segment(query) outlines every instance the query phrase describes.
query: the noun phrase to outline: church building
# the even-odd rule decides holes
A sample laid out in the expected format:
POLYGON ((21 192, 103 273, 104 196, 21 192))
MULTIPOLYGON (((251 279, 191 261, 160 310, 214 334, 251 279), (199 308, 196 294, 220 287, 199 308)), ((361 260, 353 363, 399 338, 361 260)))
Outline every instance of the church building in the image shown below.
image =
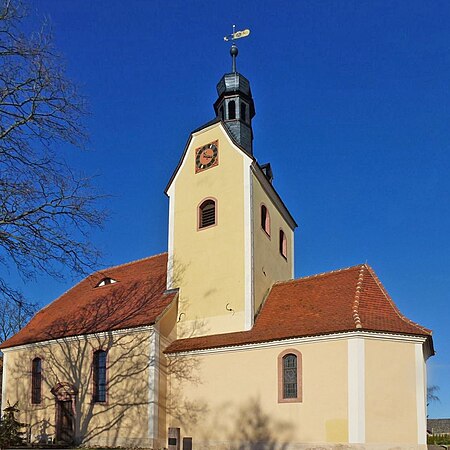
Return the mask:
POLYGON ((248 79, 236 70, 237 46, 231 46, 232 71, 224 75, 217 85, 218 97, 214 104, 215 118, 191 133, 165 191, 169 199, 168 252, 93 273, 37 313, 28 325, 0 346, 4 356, 2 407, 18 402, 20 421, 28 424, 29 442, 79 444, 84 446, 189 449, 330 449, 334 448, 426 450, 426 359, 434 354, 431 331, 403 316, 370 266, 364 264, 302 278, 294 279, 294 231, 297 224, 275 189, 270 164, 259 165, 254 149, 252 123, 256 111, 248 79))

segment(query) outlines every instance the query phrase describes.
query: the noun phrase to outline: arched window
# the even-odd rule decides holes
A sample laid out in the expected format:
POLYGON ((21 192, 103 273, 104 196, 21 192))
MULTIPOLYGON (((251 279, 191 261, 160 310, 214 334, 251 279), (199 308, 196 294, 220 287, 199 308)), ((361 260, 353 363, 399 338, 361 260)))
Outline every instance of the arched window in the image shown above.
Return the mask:
POLYGON ((301 383, 302 357, 301 353, 293 349, 282 352, 278 357, 279 395, 279 402, 302 402, 302 387, 301 383))
POLYGON ((107 352, 102 350, 98 350, 94 352, 93 361, 93 402, 106 402, 106 362, 107 352))
POLYGON ((207 199, 200 204, 198 212, 198 228, 200 229, 210 227, 216 224, 217 220, 216 202, 211 199, 207 199))
POLYGON ((287 259, 287 239, 285 234, 283 230, 280 229, 279 236, 279 249, 280 253, 283 257, 287 259))
POLYGON ((236 105, 234 100, 232 100, 228 102, 228 119, 235 119, 236 117, 236 105))
POLYGON ((246 105, 245 103, 241 103, 240 119, 243 121, 246 121, 246 105))
POLYGON ((34 358, 32 362, 32 393, 31 402, 34 404, 40 404, 42 397, 42 362, 40 358, 34 358))
POLYGON ((297 359, 296 355, 292 354, 288 354, 283 357, 283 398, 296 398, 298 386, 297 385, 297 359))
POLYGON ((268 236, 270 236, 270 216, 267 208, 265 205, 261 205, 261 226, 268 236))

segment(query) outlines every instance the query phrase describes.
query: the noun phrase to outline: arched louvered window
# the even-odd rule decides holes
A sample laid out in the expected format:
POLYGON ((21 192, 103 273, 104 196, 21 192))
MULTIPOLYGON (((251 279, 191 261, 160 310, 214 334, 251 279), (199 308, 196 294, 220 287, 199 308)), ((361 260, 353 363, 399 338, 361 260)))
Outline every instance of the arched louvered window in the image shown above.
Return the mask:
POLYGON ((236 117, 236 104, 234 100, 232 100, 228 102, 228 119, 235 119, 236 117))
POLYGON ((240 119, 243 121, 246 121, 246 105, 245 103, 241 103, 240 119))
POLYGON ((42 399, 42 360, 39 358, 34 358, 32 362, 32 385, 31 402, 34 404, 40 404, 42 399))
POLYGON ((94 352, 93 361, 93 402, 106 402, 106 370, 107 352, 103 350, 98 350, 94 352))
POLYGON ((279 403, 290 402, 302 402, 302 378, 301 374, 302 368, 302 357, 301 353, 294 349, 290 349, 281 353, 278 358, 278 379, 279 377, 278 386, 279 397, 278 399, 279 403))
POLYGON ((201 229, 213 226, 217 223, 217 214, 216 201, 212 199, 207 199, 200 204, 198 212, 198 228, 201 229))
POLYGON ((265 205, 261 205, 261 226, 268 236, 270 236, 270 216, 267 208, 265 205))
POLYGON ((280 229, 279 236, 279 249, 280 253, 283 257, 287 259, 287 239, 285 234, 283 230, 280 229))

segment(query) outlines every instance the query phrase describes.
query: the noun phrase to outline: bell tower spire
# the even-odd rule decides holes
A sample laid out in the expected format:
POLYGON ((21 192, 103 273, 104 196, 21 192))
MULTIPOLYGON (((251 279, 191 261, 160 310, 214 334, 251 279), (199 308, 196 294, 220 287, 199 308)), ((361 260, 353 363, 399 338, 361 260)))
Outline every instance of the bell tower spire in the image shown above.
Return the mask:
POLYGON ((232 60, 232 71, 224 75, 217 85, 218 98, 214 104, 215 116, 221 119, 237 143, 243 147, 250 154, 254 153, 252 144, 253 140, 252 121, 255 114, 255 108, 248 79, 238 72, 236 66, 236 61, 238 54, 238 49, 233 40, 248 36, 251 30, 246 30, 235 32, 235 27, 233 24, 233 33, 223 39, 226 41, 232 41, 230 52, 232 60))

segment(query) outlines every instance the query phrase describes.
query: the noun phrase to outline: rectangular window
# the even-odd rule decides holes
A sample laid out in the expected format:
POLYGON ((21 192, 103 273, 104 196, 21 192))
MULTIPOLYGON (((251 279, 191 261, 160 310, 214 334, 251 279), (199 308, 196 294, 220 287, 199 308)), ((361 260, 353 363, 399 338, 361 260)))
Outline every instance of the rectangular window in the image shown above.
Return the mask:
POLYGON ((94 383, 93 400, 95 402, 106 402, 106 355, 107 355, 106 351, 99 350, 94 353, 93 370, 93 385, 94 383))
POLYGON ((33 404, 41 404, 42 394, 42 363, 40 358, 35 358, 32 362, 32 395, 31 400, 33 404))

